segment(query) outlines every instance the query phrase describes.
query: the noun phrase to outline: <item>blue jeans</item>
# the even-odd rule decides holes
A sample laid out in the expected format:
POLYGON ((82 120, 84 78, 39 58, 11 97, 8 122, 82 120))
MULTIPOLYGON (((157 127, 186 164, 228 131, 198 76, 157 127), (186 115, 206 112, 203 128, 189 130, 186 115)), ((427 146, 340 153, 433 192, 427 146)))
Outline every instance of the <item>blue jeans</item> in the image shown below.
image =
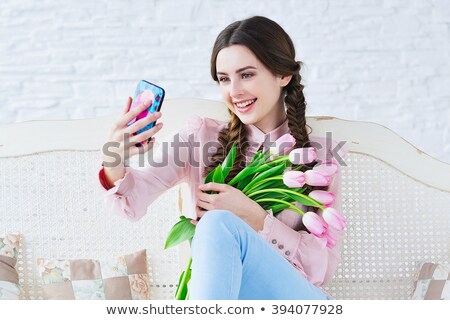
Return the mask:
POLYGON ((229 211, 223 210, 212 210, 205 213, 197 225, 195 235, 192 242, 192 274, 189 286, 189 300, 204 300, 211 299, 215 300, 236 299, 269 300, 321 300, 330 298, 319 289, 305 279, 297 270, 249 225, 229 211))

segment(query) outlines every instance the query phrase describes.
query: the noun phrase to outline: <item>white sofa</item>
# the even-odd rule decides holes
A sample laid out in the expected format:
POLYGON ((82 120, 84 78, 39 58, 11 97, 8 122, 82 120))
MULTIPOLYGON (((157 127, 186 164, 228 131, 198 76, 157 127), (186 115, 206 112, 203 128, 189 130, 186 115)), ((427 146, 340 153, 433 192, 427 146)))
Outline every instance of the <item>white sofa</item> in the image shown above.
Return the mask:
MULTIPOLYGON (((23 299, 42 299, 42 291, 36 265, 36 258, 100 258, 129 253, 144 248, 148 249, 148 270, 150 277, 150 299, 172 299, 178 280, 179 270, 183 269, 189 253, 187 245, 163 251, 164 241, 172 225, 178 220, 187 188, 183 185, 172 188, 149 207, 147 216, 134 223, 107 212, 100 195, 97 176, 100 159, 100 150, 117 115, 102 118, 65 121, 34 121, 0 126, 0 235, 14 231, 22 234, 22 243, 17 266, 23 299)), ((349 221, 342 249, 342 261, 332 283, 324 288, 338 299, 410 299, 413 287, 413 274, 418 263, 424 261, 450 263, 450 165, 432 158, 419 150, 388 129, 374 123, 350 121, 327 117, 308 117, 308 123, 313 129, 313 135, 325 136, 326 132, 332 132, 334 140, 347 141, 346 146, 349 151, 342 169, 342 186, 343 210, 349 221)), ((165 100, 162 112, 165 126, 158 136, 162 137, 182 125, 187 117, 194 113, 218 119, 227 119, 226 107, 220 102, 190 99, 165 100)), ((130 163, 135 166, 137 158, 130 163)))

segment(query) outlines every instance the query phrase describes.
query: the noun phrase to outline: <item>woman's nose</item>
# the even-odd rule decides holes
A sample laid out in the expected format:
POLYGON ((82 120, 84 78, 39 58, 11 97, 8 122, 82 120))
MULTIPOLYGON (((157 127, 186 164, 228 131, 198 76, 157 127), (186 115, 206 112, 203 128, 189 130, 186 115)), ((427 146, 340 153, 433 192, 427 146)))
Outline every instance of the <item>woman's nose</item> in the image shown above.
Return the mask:
POLYGON ((230 95, 233 97, 238 97, 243 94, 243 89, 239 81, 233 81, 231 82, 231 86, 230 95))

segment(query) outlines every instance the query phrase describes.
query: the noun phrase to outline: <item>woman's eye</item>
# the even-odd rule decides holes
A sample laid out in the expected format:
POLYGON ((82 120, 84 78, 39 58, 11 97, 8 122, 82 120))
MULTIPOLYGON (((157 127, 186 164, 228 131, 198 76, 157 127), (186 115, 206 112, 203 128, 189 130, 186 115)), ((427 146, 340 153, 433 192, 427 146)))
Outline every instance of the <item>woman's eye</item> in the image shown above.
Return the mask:
POLYGON ((249 73, 243 73, 242 76, 243 79, 245 79, 249 78, 253 76, 253 74, 249 73))
POLYGON ((219 82, 223 82, 228 81, 228 77, 220 77, 219 80, 219 82))

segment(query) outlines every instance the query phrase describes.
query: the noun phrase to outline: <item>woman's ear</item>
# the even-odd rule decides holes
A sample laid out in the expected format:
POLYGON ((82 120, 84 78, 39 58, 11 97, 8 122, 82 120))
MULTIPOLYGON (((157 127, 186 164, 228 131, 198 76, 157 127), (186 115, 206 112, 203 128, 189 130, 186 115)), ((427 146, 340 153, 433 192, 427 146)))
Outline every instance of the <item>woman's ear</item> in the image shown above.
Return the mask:
POLYGON ((281 87, 286 87, 284 86, 288 85, 292 78, 292 75, 288 75, 290 76, 281 76, 280 83, 281 87))

